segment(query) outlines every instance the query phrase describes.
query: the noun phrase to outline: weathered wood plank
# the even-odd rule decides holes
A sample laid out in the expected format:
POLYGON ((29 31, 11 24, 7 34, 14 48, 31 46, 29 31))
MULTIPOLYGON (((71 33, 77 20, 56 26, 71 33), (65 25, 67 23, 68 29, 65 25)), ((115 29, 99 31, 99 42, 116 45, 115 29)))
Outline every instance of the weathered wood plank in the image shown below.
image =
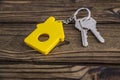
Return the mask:
POLYGON ((42 79, 49 80, 47 79, 54 80, 58 79, 63 80, 77 80, 85 76, 88 71, 90 67, 85 66, 69 65, 41 65, 25 64, 16 64, 12 65, 0 65, 0 78, 3 79, 1 78, 6 79, 22 79, 20 80, 28 79, 32 80, 33 79, 35 80, 40 79, 38 80, 42 79))
POLYGON ((66 38, 65 37, 66 41, 60 45, 59 45, 47 56, 45 56, 34 51, 32 52, 27 53, 23 53, 20 51, 33 50, 24 44, 26 43, 23 42, 23 41, 26 36, 35 28, 35 24, 1 24, 0 31, 0 49, 2 50, 6 49, 4 50, 18 51, 18 53, 7 53, 3 51, 0 52, 0 58, 1 60, 5 60, 20 61, 26 61, 51 62, 68 62, 81 63, 85 62, 90 63, 108 63, 119 64, 120 62, 120 33, 119 35, 120 29, 119 24, 113 25, 115 24, 98 24, 98 29, 103 37, 105 38, 106 42, 107 43, 103 44, 99 43, 91 33, 88 33, 89 37, 88 35, 89 46, 86 48, 82 47, 80 32, 75 29, 73 24, 65 25, 64 26, 66 38))
MULTIPOLYGON (((44 65, 30 64, 26 63, 28 64, 8 64, 0 65, 0 79, 3 80, 31 80, 35 79, 33 80, 57 80, 55 79, 60 80, 94 80, 92 79, 96 80, 98 77, 98 80, 105 79, 109 79, 109 76, 110 78, 111 76, 112 80, 114 80, 115 77, 118 76, 119 76, 120 71, 120 67, 106 66, 88 66, 72 65, 73 64, 69 65, 46 65, 48 64, 44 65)), ((120 79, 117 77, 116 79, 118 78, 118 80, 120 79)))
MULTIPOLYGON (((84 6, 86 7, 90 7, 92 10, 92 15, 99 23, 120 22, 120 13, 119 15, 120 7, 120 1, 118 0, 113 1, 111 0, 107 1, 91 0, 64 0, 66 1, 60 0, 47 0, 43 1, 39 0, 40 1, 36 0, 35 1, 27 0, 23 0, 19 1, 13 0, 1 0, 0 3, 0 22, 37 22, 42 21, 48 17, 50 16, 54 16, 58 19, 66 19, 71 16, 74 12, 75 11, 80 7, 84 6)), ((84 14, 82 11, 80 15, 82 17, 84 14)))
MULTIPOLYGON (((0 3, 0 79, 3 80, 96 80, 98 77, 98 80, 105 80, 109 78, 115 80, 119 80, 118 76, 120 67, 118 66, 114 68, 104 69, 106 70, 100 68, 91 70, 90 67, 86 66, 80 66, 80 64, 84 64, 85 65, 90 64, 95 65, 95 63, 100 65, 102 62, 102 64, 113 65, 120 65, 120 33, 119 35, 120 29, 120 0, 65 0, 33 0, 35 1, 29 0, 1 0, 0 3), (75 10, 83 6, 88 7, 90 8, 92 12, 92 16, 99 22, 97 23, 108 23, 106 24, 98 24, 98 29, 103 37, 105 38, 106 42, 105 44, 100 44, 94 37, 91 33, 88 33, 89 37, 88 38, 89 43, 89 47, 86 48, 82 47, 81 43, 81 39, 80 32, 78 31, 74 28, 74 24, 64 25, 65 33, 66 37, 66 41, 60 44, 47 56, 42 55, 25 45, 23 41, 26 36, 33 30, 35 29, 35 27, 36 23, 41 22, 42 22, 47 18, 52 15, 56 17, 58 19, 66 19, 72 15, 75 10), (28 50, 33 50, 29 52, 28 50), (96 75, 97 73, 97 77, 96 79, 96 75), (93 75, 93 77, 91 76, 89 75, 93 75), (110 24, 113 23, 115 24, 110 24), (113 73, 115 74, 110 74, 113 73)), ((87 13, 81 12, 79 17, 83 17, 87 13)))

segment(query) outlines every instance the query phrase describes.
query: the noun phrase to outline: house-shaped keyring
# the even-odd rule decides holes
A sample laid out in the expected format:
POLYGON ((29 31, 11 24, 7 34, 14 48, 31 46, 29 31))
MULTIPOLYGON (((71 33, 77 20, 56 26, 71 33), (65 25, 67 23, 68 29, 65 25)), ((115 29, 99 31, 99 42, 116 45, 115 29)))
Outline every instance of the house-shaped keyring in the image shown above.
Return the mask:
POLYGON ((25 38, 24 42, 29 46, 33 48, 41 53, 42 53, 46 55, 60 42, 64 41, 64 33, 63 26, 61 21, 55 21, 55 18, 54 17, 50 17, 43 23, 37 24, 37 28, 29 35, 27 35, 29 36, 25 38), (41 36, 47 36, 48 38, 48 39, 44 41, 40 41, 39 38, 39 37, 43 37, 41 36))

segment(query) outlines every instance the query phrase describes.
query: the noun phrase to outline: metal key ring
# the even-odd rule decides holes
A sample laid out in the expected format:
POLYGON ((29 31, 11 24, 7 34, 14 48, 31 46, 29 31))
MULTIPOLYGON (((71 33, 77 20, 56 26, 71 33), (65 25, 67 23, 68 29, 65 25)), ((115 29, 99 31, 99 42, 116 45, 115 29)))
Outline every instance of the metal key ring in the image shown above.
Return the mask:
POLYGON ((79 11, 83 10, 87 10, 88 14, 88 15, 86 19, 90 19, 91 15, 91 11, 87 8, 82 7, 84 8, 79 8, 74 14, 73 16, 74 20, 77 20, 76 15, 77 15, 79 11))

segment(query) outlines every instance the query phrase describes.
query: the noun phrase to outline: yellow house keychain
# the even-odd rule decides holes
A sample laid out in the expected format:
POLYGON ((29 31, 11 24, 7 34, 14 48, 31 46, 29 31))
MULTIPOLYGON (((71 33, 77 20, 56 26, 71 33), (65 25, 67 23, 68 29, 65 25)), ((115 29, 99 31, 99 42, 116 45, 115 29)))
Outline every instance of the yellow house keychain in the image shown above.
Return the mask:
POLYGON ((28 45, 41 53, 45 54, 46 56, 59 42, 63 42, 65 37, 64 36, 63 24, 62 23, 68 24, 69 23, 73 20, 75 21, 75 27, 81 31, 82 39, 82 41, 84 45, 82 46, 86 46, 88 45, 87 38, 87 31, 90 30, 92 31, 97 38, 101 43, 104 43, 104 39, 103 38, 99 33, 96 28, 96 21, 91 18, 91 14, 89 9, 87 8, 80 8, 73 14, 74 15, 66 20, 62 20, 62 21, 55 20, 55 18, 54 17, 50 17, 43 23, 41 23, 37 25, 37 29, 34 30, 29 36, 25 38, 24 42, 28 45), (89 13, 88 17, 86 17, 78 19, 77 20, 76 15, 80 10, 84 10, 83 9, 87 10, 89 13), (47 36, 48 38, 48 40, 43 41, 39 40, 39 36, 40 37, 42 36, 47 36))
POLYGON ((25 38, 24 42, 29 46, 33 48, 41 53, 45 54, 46 56, 59 42, 63 42, 64 40, 64 32, 63 28, 62 21, 56 21, 54 17, 50 17, 43 23, 37 24, 37 28, 29 35, 27 35, 29 36, 25 38), (48 38, 48 39, 44 41, 40 41, 39 38, 39 37, 43 37, 41 36, 47 36, 48 38))

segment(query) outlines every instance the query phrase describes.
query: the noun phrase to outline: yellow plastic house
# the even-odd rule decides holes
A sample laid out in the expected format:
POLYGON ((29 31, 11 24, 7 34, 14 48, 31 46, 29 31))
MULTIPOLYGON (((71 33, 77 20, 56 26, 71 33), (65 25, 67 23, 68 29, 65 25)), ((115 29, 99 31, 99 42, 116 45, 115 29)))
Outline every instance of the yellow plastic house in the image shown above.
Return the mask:
POLYGON ((24 41, 27 45, 40 52, 41 53, 42 53, 46 55, 60 42, 63 42, 64 40, 64 33, 63 26, 61 21, 55 21, 55 18, 54 17, 50 17, 43 23, 37 24, 37 28, 29 35, 28 34, 28 38, 27 36, 24 41), (40 37, 42 36, 48 36, 48 39, 44 41, 40 41, 39 38, 40 37))

